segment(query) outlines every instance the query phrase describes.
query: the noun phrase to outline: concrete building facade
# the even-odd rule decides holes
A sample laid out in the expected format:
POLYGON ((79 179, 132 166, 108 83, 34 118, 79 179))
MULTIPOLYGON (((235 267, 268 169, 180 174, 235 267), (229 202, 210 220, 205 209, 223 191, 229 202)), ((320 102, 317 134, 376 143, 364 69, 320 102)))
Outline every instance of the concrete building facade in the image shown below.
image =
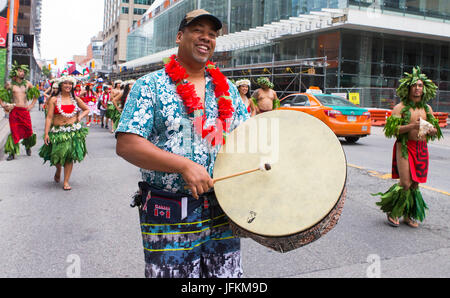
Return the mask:
POLYGON ((41 57, 41 16, 42 0, 20 0, 19 3, 18 19, 17 24, 17 32, 13 41, 13 59, 20 63, 29 65, 30 71, 29 79, 34 83, 42 79, 42 71, 37 61, 40 61, 41 57))
POLYGON ((105 72, 110 72, 118 69, 119 64, 126 62, 127 52, 127 40, 128 28, 138 21, 154 1, 155 0, 104 0, 103 51, 103 66, 102 70, 105 72))

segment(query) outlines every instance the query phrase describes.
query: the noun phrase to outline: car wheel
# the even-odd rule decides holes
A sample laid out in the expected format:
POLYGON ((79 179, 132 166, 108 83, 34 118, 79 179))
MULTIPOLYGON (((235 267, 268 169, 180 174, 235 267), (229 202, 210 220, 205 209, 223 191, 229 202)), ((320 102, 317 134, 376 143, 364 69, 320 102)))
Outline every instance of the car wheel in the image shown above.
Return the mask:
POLYGON ((352 144, 357 142, 359 139, 359 137, 345 137, 345 139, 348 143, 352 144))

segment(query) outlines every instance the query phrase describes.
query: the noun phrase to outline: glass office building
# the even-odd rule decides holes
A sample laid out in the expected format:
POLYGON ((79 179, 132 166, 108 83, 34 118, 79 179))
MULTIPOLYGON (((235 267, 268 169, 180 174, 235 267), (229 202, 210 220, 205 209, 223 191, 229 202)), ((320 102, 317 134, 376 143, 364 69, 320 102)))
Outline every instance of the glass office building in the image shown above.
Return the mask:
POLYGON ((348 0, 235 0, 225 0, 221 1, 213 0, 187 0, 169 1, 156 1, 144 19, 148 19, 151 14, 150 20, 139 27, 136 25, 132 31, 128 36, 128 48, 131 51, 127 57, 127 61, 133 60, 171 48, 175 46, 175 37, 177 33, 179 24, 186 13, 197 8, 202 8, 207 10, 222 20, 223 26, 222 34, 227 34, 246 30, 299 15, 300 14, 324 8, 342 8, 346 6, 348 0), (172 3, 169 7, 167 2, 172 3))
POLYGON ((175 39, 180 21, 186 12, 199 8, 207 9, 223 21, 222 37, 218 39, 214 60, 230 78, 248 77, 255 82, 258 76, 268 76, 274 83, 279 96, 306 90, 311 85, 318 86, 327 93, 357 92, 361 94, 362 105, 389 108, 394 100, 398 80, 404 72, 410 72, 413 66, 419 66, 439 87, 438 96, 432 104, 434 110, 450 111, 450 1, 446 0, 232 0, 217 1, 211 0, 191 0, 165 1, 161 0, 154 3, 144 17, 140 25, 130 29, 128 37, 128 58, 119 77, 137 77, 162 66, 160 61, 147 60, 143 57, 158 57, 158 53, 176 48, 175 39), (261 33, 262 41, 254 38, 255 33, 261 33), (281 26, 291 26, 280 31, 281 26))

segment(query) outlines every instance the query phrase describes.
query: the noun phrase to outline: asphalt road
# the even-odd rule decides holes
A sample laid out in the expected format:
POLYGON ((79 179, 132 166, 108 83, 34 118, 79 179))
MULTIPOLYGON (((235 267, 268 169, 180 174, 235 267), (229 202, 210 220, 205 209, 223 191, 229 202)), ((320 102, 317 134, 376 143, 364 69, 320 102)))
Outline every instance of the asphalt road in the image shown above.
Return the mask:
MULTIPOLYGON (((43 115, 36 110, 32 112, 33 125, 39 141, 30 158, 26 156, 22 148, 22 155, 12 162, 0 161, 0 277, 50 277, 63 278, 73 276, 73 272, 78 272, 80 277, 144 277, 144 262, 137 210, 129 207, 130 196, 135 190, 140 175, 137 169, 116 156, 114 137, 104 129, 92 127, 87 140, 89 154, 83 162, 75 165, 71 181, 72 191, 64 192, 61 185, 53 182, 54 169, 43 163, 36 153, 42 144, 43 126, 43 115), (73 271, 74 265, 79 266, 73 271)), ((374 203, 378 200, 369 194, 386 190, 395 182, 376 175, 389 172, 392 142, 374 134, 352 146, 342 142, 349 163, 347 185, 348 193, 343 213, 337 226, 326 235, 313 243, 285 254, 277 253, 248 239, 242 239, 242 266, 246 277, 450 277, 450 233, 448 219, 450 211, 450 196, 431 189, 421 189, 429 208, 426 219, 419 229, 413 229, 403 224, 398 228, 392 228, 386 224, 385 216, 374 203)), ((437 188, 449 190, 444 181, 449 172, 448 147, 444 144, 437 144, 430 147, 432 159, 431 169, 429 183, 437 188)))

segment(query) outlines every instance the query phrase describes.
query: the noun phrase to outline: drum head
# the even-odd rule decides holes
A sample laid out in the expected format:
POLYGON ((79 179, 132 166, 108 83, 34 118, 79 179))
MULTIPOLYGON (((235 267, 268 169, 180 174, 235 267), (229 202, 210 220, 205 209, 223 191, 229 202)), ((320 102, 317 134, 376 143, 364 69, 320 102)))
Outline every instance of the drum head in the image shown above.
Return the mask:
POLYGON ((261 164, 271 163, 271 171, 259 171, 217 182, 214 187, 219 204, 230 219, 240 227, 252 233, 271 237, 286 236, 301 232, 317 224, 331 211, 338 201, 345 186, 347 170, 345 154, 337 137, 323 122, 314 117, 302 112, 283 110, 278 110, 260 114, 243 123, 228 136, 226 145, 222 147, 217 157, 214 170, 214 179, 251 169, 258 168, 261 164))

